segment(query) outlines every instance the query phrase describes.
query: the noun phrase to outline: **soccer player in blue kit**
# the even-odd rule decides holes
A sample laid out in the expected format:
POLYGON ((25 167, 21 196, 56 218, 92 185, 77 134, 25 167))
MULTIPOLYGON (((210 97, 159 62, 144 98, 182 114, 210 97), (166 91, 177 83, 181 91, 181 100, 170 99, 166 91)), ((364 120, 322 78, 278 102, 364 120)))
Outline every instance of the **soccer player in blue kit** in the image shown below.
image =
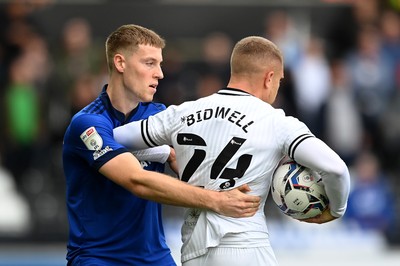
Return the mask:
POLYGON ((163 164, 171 153, 174 160, 173 151, 168 147, 142 151, 137 155, 141 162, 126 148, 115 141, 113 137, 113 129, 126 123, 146 118, 165 109, 164 105, 152 102, 159 80, 164 77, 161 69, 162 53, 165 43, 163 39, 153 31, 137 25, 130 24, 119 27, 106 39, 106 53, 109 72, 109 83, 105 85, 99 97, 75 115, 65 133, 63 148, 63 164, 67 186, 66 196, 69 225, 69 234, 67 260, 69 265, 105 265, 109 266, 128 265, 160 265, 165 266, 176 265, 166 244, 161 217, 161 203, 179 206, 208 209, 224 215, 235 217, 249 217, 255 214, 260 205, 260 198, 246 194, 251 189, 246 185, 227 192, 217 192, 192 186, 172 177, 159 173, 165 169, 163 164))

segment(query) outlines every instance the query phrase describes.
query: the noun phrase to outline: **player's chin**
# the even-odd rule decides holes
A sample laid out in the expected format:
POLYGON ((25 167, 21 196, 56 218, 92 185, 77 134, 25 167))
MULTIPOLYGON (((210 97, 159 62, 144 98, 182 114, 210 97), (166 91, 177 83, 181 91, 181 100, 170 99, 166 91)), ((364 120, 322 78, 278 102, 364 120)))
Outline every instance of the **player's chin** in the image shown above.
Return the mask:
POLYGON ((150 93, 145 95, 144 95, 141 100, 143 102, 152 102, 154 98, 154 93, 150 93))
POLYGON ((158 90, 154 89, 153 90, 152 92, 151 90, 148 96, 151 100, 152 101, 154 97, 154 96, 157 91, 158 90))

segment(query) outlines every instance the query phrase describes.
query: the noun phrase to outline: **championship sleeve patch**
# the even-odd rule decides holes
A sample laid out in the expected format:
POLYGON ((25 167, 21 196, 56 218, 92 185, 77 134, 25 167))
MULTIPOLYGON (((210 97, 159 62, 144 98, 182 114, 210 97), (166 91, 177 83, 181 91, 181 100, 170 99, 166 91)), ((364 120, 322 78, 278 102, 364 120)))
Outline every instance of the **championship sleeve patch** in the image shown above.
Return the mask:
POLYGON ((95 150, 97 151, 101 149, 103 145, 103 140, 95 128, 96 127, 91 127, 87 129, 80 135, 80 137, 81 139, 86 146, 89 150, 95 150))

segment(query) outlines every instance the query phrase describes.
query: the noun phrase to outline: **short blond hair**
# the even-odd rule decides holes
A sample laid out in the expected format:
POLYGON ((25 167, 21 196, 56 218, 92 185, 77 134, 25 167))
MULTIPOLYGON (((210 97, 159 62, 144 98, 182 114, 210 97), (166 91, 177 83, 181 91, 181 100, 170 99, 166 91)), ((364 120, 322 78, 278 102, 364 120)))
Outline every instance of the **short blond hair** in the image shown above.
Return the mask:
POLYGON ((249 74, 263 70, 267 66, 272 66, 278 62, 281 66, 283 63, 283 57, 282 53, 279 49, 274 43, 267 39, 259 36, 250 36, 240 40, 234 47, 231 57, 230 63, 231 65, 231 74, 241 75, 242 74, 249 74))
POLYGON ((120 27, 110 34, 107 39, 105 44, 106 48, 106 55, 108 67, 110 73, 113 69, 113 59, 116 53, 121 53, 126 51, 133 52, 137 49, 139 45, 148 45, 163 49, 165 46, 165 40, 153 31, 144 27, 138 25, 132 24, 127 24, 120 27))

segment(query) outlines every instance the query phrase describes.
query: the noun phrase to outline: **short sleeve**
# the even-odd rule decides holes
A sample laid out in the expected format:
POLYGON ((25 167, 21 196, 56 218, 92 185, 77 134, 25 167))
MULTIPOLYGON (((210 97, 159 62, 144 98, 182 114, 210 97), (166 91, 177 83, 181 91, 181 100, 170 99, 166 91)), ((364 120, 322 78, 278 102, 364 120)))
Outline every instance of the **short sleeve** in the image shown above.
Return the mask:
POLYGON ((79 116, 72 120, 70 127, 66 134, 64 142, 65 149, 68 149, 69 153, 73 154, 83 159, 91 166, 97 170, 109 160, 120 154, 128 151, 125 147, 115 141, 113 137, 113 126, 111 121, 101 115, 91 114, 85 114, 79 116))

